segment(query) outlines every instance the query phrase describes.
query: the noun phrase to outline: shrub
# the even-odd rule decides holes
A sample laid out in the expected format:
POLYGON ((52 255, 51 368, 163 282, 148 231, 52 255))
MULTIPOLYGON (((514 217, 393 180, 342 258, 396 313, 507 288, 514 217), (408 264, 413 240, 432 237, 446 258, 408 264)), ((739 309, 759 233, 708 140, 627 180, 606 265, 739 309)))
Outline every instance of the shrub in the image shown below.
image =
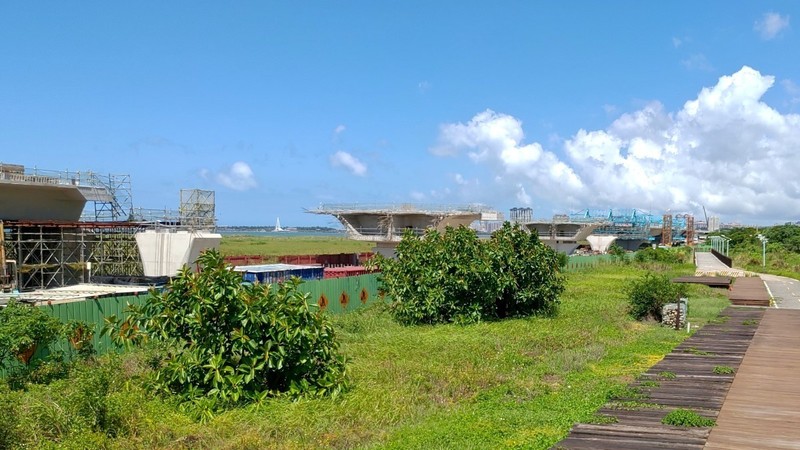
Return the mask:
POLYGON ((444 232, 429 229, 421 238, 408 231, 397 246, 395 259, 378 258, 377 263, 382 271, 381 278, 382 288, 394 300, 392 311, 398 321, 405 324, 427 324, 452 322, 469 323, 485 320, 542 313, 548 314, 555 312, 564 283, 560 270, 562 262, 557 253, 542 243, 536 234, 529 233, 519 226, 505 223, 503 227, 492 235, 491 239, 481 240, 474 231, 464 227, 447 227, 444 232))
POLYGON ((61 334, 61 324, 59 320, 49 315, 40 308, 22 304, 12 300, 4 308, 0 309, 0 368, 13 366, 15 360, 19 360, 27 366, 35 350, 49 347, 61 334))
POLYGON ((635 318, 640 320, 650 318, 659 321, 662 319, 662 307, 667 303, 676 301, 680 296, 685 294, 685 286, 680 284, 672 283, 667 276, 648 272, 640 278, 631 282, 627 288, 627 292, 629 303, 629 312, 635 318))
POLYGON ((161 343, 166 350, 162 362, 153 362, 157 375, 154 383, 157 388, 174 392, 189 401, 202 403, 212 409, 226 405, 256 400, 281 393, 302 394, 324 394, 340 392, 345 382, 345 366, 329 319, 320 311, 312 312, 308 304, 308 295, 299 291, 300 280, 296 278, 275 287, 268 284, 242 284, 240 275, 229 269, 217 251, 207 251, 198 258, 199 272, 195 273, 184 267, 163 293, 155 293, 140 307, 131 307, 129 316, 124 322, 110 317, 105 330, 119 341, 138 344, 152 340, 161 343))
POLYGON ((691 247, 684 247, 671 249, 661 248, 662 247, 654 248, 649 247, 635 252, 634 261, 638 263, 657 262, 657 263, 674 264, 688 262, 691 258, 691 247))

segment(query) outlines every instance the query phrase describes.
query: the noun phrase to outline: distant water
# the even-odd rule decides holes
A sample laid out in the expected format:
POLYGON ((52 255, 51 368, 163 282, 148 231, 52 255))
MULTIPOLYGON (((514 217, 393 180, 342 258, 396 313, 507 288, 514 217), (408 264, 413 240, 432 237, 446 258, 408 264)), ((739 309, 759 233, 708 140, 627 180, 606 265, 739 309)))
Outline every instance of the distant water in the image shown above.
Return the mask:
POLYGON ((248 230, 218 230, 219 233, 224 236, 232 236, 236 235, 245 236, 252 236, 272 238, 292 238, 315 237, 346 237, 345 231, 335 232, 311 231, 300 230, 298 231, 286 231, 280 232, 248 230))

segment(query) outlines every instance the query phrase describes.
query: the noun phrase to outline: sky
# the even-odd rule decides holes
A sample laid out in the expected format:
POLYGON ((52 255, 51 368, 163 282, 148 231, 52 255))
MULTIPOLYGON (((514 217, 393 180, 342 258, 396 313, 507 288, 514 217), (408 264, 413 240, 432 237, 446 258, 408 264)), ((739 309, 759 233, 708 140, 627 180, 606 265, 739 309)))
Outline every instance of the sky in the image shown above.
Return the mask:
POLYGON ((220 225, 272 225, 279 216, 282 226, 335 225, 334 218, 304 212, 326 203, 485 204, 507 214, 510 207, 530 206, 537 218, 584 209, 637 208, 649 211, 716 215, 729 222, 764 225, 800 219, 800 5, 793 1, 732 2, 728 1, 509 1, 452 1, 232 2, 0 2, 0 162, 49 169, 131 175, 134 207, 178 208, 180 189, 214 189, 220 225))

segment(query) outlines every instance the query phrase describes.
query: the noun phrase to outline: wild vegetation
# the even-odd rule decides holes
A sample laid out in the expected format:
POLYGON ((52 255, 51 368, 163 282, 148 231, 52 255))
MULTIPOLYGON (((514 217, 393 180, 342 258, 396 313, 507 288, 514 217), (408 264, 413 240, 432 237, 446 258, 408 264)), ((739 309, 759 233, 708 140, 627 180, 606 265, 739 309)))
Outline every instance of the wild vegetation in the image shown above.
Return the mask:
MULTIPOLYGON (((592 420, 596 409, 685 338, 686 334, 650 323, 637 322, 629 316, 625 285, 646 273, 638 264, 605 265, 569 274, 557 315, 517 318, 464 325, 403 325, 396 322, 388 308, 380 305, 358 312, 329 318, 348 363, 350 388, 337 396, 307 397, 271 396, 249 404, 229 408, 201 421, 180 395, 165 393, 154 395, 152 381, 161 367, 161 350, 145 347, 120 354, 86 359, 72 367, 67 377, 47 384, 31 383, 16 391, 0 383, 0 405, 5 417, 0 423, 0 447, 49 448, 364 448, 548 448, 564 436, 575 422, 592 420)), ((712 319, 728 300, 705 287, 691 286, 689 320, 696 325, 712 319)), ((689 266, 671 266, 669 276, 688 273, 689 266)))
POLYGON ((735 228, 716 233, 717 235, 722 234, 731 239, 729 243, 730 252, 735 266, 758 272, 765 272, 800 279, 800 225, 788 224, 757 229, 750 227, 735 228), (766 267, 762 266, 764 259, 762 243, 757 237, 758 233, 769 239, 766 248, 766 267))
POLYGON ((469 323, 501 318, 554 313, 559 302, 559 296, 565 287, 558 254, 540 241, 536 235, 525 231, 520 225, 507 223, 488 239, 479 239, 475 231, 464 227, 448 228, 443 232, 429 230, 421 237, 407 231, 397 247, 395 259, 378 257, 377 264, 381 270, 381 286, 393 301, 392 310, 397 320, 404 324, 469 323))

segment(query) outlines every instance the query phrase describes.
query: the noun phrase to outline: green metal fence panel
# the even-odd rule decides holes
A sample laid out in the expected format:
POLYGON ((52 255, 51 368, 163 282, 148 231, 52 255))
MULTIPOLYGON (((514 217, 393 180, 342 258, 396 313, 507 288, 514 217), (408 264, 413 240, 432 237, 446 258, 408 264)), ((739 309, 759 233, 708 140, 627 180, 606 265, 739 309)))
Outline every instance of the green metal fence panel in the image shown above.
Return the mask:
POLYGON ((309 293, 309 303, 316 306, 325 311, 333 314, 350 312, 375 302, 383 302, 384 298, 380 295, 378 277, 377 273, 357 276, 307 281, 300 286, 302 290, 309 293))
POLYGON ((108 336, 100 336, 105 323, 105 318, 114 315, 120 318, 128 316, 125 311, 128 305, 142 305, 150 296, 149 292, 138 295, 128 295, 97 298, 74 302, 40 306, 53 316, 65 323, 75 320, 82 321, 94 326, 94 332, 93 343, 97 351, 101 354, 115 348, 108 336))

